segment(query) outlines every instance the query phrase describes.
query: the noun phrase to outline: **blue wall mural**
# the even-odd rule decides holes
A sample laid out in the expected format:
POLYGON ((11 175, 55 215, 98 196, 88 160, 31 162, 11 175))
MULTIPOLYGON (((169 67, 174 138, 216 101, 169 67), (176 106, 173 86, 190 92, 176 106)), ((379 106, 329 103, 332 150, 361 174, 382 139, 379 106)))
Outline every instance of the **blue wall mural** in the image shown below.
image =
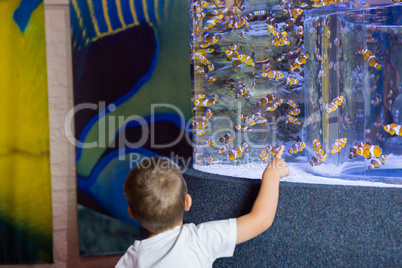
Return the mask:
POLYGON ((75 114, 76 158, 79 212, 80 249, 82 255, 88 255, 123 252, 134 239, 143 237, 147 234, 127 213, 127 204, 122 191, 124 181, 128 173, 142 158, 157 155, 162 155, 176 159, 188 159, 192 153, 186 123, 191 118, 188 19, 188 3, 184 1, 156 1, 120 0, 114 1, 70 0, 71 13, 75 114), (114 246, 109 235, 117 231, 129 244, 117 242, 114 246), (94 218, 103 223, 94 228, 93 223, 94 218), (125 234, 128 229, 132 231, 129 235, 125 234))

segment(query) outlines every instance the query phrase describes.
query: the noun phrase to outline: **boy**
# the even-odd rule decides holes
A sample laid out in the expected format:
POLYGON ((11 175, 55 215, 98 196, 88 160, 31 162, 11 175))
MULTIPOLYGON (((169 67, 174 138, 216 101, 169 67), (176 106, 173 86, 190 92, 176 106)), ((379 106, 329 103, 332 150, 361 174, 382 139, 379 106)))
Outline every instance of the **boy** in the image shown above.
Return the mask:
POLYGON ((161 157, 155 157, 143 160, 140 164, 131 171, 125 182, 124 191, 129 205, 128 214, 142 224, 151 234, 148 238, 141 241, 135 241, 119 261, 115 267, 211 267, 215 259, 223 257, 229 257, 233 256, 235 245, 246 241, 258 235, 268 229, 273 222, 277 206, 279 191, 279 179, 289 174, 289 169, 286 164, 281 158, 284 148, 283 144, 278 151, 274 159, 266 168, 263 174, 260 190, 250 213, 237 218, 203 223, 197 226, 191 223, 183 225, 183 214, 190 209, 192 202, 191 196, 187 192, 186 184, 177 165, 168 159, 161 157))

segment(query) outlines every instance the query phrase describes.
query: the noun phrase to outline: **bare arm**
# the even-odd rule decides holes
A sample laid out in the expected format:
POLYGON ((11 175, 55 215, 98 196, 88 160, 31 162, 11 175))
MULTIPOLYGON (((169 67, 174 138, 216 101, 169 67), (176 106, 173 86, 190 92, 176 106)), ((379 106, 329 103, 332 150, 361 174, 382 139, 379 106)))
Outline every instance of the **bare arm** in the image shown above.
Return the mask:
POLYGON ((237 244, 241 243, 253 238, 268 229, 271 225, 275 216, 277 207, 279 192, 279 179, 286 176, 289 174, 289 170, 285 162, 281 158, 284 148, 282 144, 274 159, 266 168, 262 176, 262 180, 260 189, 256 199, 250 212, 236 219, 237 221, 237 244))

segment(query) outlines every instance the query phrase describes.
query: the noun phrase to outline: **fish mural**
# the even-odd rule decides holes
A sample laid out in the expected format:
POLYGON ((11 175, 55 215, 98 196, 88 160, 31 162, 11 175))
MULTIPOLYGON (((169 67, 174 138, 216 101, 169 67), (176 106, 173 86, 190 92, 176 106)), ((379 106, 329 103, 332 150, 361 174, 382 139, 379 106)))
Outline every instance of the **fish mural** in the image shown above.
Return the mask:
POLYGON ((43 1, 9 0, 0 2, 0 23, 1 27, 0 36, 0 90, 1 94, 0 117, 0 184, 0 266, 7 265, 53 263, 53 236, 51 187, 49 129, 47 73, 46 61, 45 10, 43 1))
MULTIPOLYGON (((333 177, 350 172, 364 180, 375 180, 369 176, 389 176, 377 170, 395 169, 394 175, 401 184, 402 168, 400 158, 402 154, 402 142, 398 135, 401 129, 398 115, 402 107, 401 96, 402 86, 399 76, 402 69, 402 57, 396 53, 401 47, 402 7, 394 4, 379 8, 363 1, 292 1, 284 0, 271 2, 238 0, 232 1, 197 1, 190 2, 190 42, 191 64, 193 72, 192 87, 193 97, 202 94, 206 99, 219 98, 219 102, 209 107, 213 114, 208 120, 208 126, 202 134, 195 137, 194 143, 198 146, 196 166, 237 165, 252 163, 267 163, 277 147, 284 144, 287 152, 285 159, 290 163, 294 162, 313 173, 333 177), (352 158, 347 157, 357 142, 382 150, 380 155, 373 153, 368 149, 352 158), (202 147, 207 140, 215 138, 215 145, 202 147), (240 150, 243 142, 249 143, 248 152, 240 150), (201 61, 194 56, 202 53, 206 58, 201 61), (213 81, 204 79, 204 75, 214 77, 213 81), (330 14, 335 10, 340 13, 330 14)), ((202 120, 206 108, 193 104, 193 116, 202 120)))
MULTIPOLYGON (((178 162, 188 160, 192 155, 190 127, 192 123, 191 116, 190 72, 188 67, 189 47, 187 2, 173 0, 158 1, 120 0, 116 1, 70 0, 74 91, 74 122, 75 130, 73 143, 77 146, 76 159, 78 210, 83 217, 79 218, 80 246, 80 254, 87 255, 109 253, 101 243, 89 247, 84 246, 89 225, 85 220, 85 214, 101 213, 111 222, 127 230, 126 224, 132 225, 130 239, 142 238, 147 235, 139 224, 127 215, 127 203, 122 191, 126 176, 143 158, 158 155, 169 157, 178 162)), ((204 98, 200 95, 194 98, 193 103, 201 107, 209 107, 218 101, 212 98, 204 98)), ((206 59, 206 55, 212 51, 206 50, 193 58, 205 62, 204 67, 213 68, 206 59)), ((205 126, 200 119, 193 122, 193 128, 200 132, 195 135, 202 135, 205 126)), ((123 244, 120 248, 109 249, 114 252, 124 252, 127 246, 123 244)), ((206 41, 213 43, 217 40, 206 36, 206 41)), ((213 115, 205 111, 205 119, 209 118, 213 115)), ((113 230, 105 227, 110 236, 113 230)))

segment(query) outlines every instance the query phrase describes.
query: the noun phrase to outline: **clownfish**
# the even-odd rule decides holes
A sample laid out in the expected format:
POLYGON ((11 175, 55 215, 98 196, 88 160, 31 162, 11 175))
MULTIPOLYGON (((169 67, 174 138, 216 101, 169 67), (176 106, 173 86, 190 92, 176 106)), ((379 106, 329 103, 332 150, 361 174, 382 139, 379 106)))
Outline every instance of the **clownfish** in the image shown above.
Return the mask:
POLYGON ((298 108, 294 108, 288 111, 287 112, 288 115, 293 116, 298 116, 300 114, 301 110, 298 108))
POLYGON ((208 121, 212 118, 213 114, 212 110, 208 108, 209 109, 206 109, 205 113, 202 119, 204 120, 202 121, 208 121))
POLYGON ((352 158, 357 156, 357 151, 359 148, 364 146, 364 143, 362 142, 357 142, 359 143, 355 143, 355 144, 351 149, 350 147, 350 152, 349 159, 353 159, 352 158))
POLYGON ((217 154, 221 154, 229 150, 228 146, 227 145, 223 145, 225 146, 220 147, 218 152, 217 153, 217 154))
POLYGON ((322 147, 322 144, 321 144, 319 139, 314 139, 313 142, 314 148, 318 154, 323 155, 327 154, 326 153, 326 151, 322 149, 323 145, 322 147))
POLYGON ((369 143, 365 143, 363 146, 358 148, 357 150, 357 154, 365 157, 368 159, 372 158, 370 157, 375 157, 377 158, 381 156, 382 152, 382 150, 379 145, 372 145, 369 143))
POLYGON ((241 56, 240 55, 237 51, 227 50, 225 52, 227 60, 237 59, 241 56))
POLYGON ((298 106, 293 100, 290 99, 286 102, 290 107, 295 108, 298 106))
POLYGON ((204 141, 204 145, 207 146, 211 146, 211 147, 215 146, 215 141, 212 139, 207 139, 204 141))
POLYGON ((279 72, 281 71, 276 71, 270 70, 267 72, 263 72, 259 73, 259 76, 263 78, 266 78, 270 79, 274 78, 276 80, 280 79, 284 77, 283 73, 279 72))
POLYGON ((272 45, 277 47, 281 47, 286 45, 287 46, 291 45, 291 41, 289 41, 287 35, 282 35, 280 36, 275 36, 273 40, 272 41, 272 45))
POLYGON ((382 100, 381 95, 379 93, 375 93, 372 97, 371 104, 375 105, 375 106, 380 104, 380 103, 382 100))
POLYGON ((397 134, 398 136, 402 136, 402 126, 395 123, 391 123, 393 124, 389 124, 384 126, 384 130, 393 136, 393 135, 397 134))
POLYGON ((229 160, 234 161, 236 159, 241 157, 244 150, 244 147, 235 146, 234 148, 233 146, 233 149, 228 151, 228 156, 229 160))
POLYGON ((363 55, 364 59, 364 61, 368 61, 369 65, 369 66, 373 67, 378 70, 380 70, 382 67, 383 66, 377 63, 378 59, 377 58, 372 51, 371 51, 367 49, 367 48, 357 52, 357 54, 359 54, 363 55))
POLYGON ((204 80, 207 82, 212 83, 210 82, 214 82, 218 79, 217 78, 208 76, 206 73, 204 76, 204 80))
POLYGON ((235 50, 239 49, 239 45, 237 44, 232 44, 228 45, 229 52, 230 51, 237 51, 235 50))
POLYGON ((249 56, 245 54, 243 54, 240 56, 240 60, 243 64, 244 62, 247 66, 251 66, 254 67, 255 65, 255 64, 252 58, 249 56))
POLYGON ((302 124, 302 122, 298 119, 289 115, 288 114, 285 118, 285 124, 292 123, 296 125, 297 125, 301 126, 302 124))
POLYGON ((290 87, 291 86, 295 85, 299 83, 299 79, 298 81, 296 78, 288 76, 287 79, 287 83, 290 87))
POLYGON ((291 149, 288 150, 289 154, 295 154, 299 152, 302 152, 303 150, 306 146, 307 145, 303 142, 298 141, 297 143, 292 145, 291 149))
POLYGON ((347 141, 347 138, 343 138, 341 139, 336 139, 334 146, 333 144, 333 149, 331 150, 331 154, 339 153, 341 149, 343 149, 344 148, 347 141))
POLYGON ((259 156, 262 160, 263 161, 266 163, 268 163, 269 159, 269 155, 266 150, 262 150, 259 154, 259 156))
POLYGON ((284 100, 282 99, 277 100, 274 104, 273 104, 266 108, 265 111, 271 111, 271 112, 276 110, 283 102, 284 100))
POLYGON ((381 155, 381 157, 376 159, 374 159, 371 161, 371 165, 367 168, 369 168, 369 170, 374 170, 372 169, 377 168, 381 165, 380 164, 384 165, 385 164, 385 160, 386 160, 388 156, 386 155, 381 155))
POLYGON ((309 162, 311 166, 316 166, 321 163, 324 162, 324 161, 326 157, 326 155, 316 155, 318 156, 313 156, 311 161, 309 162))
POLYGON ((206 130, 204 129, 199 129, 201 130, 196 130, 195 134, 197 135, 195 136, 203 136, 206 132, 206 130))
POLYGON ((200 122, 195 120, 194 119, 192 124, 195 130, 196 129, 203 129, 207 127, 207 123, 204 121, 200 122))
POLYGON ((334 98, 330 104, 328 104, 325 110, 325 113, 329 114, 330 113, 337 110, 338 107, 342 106, 344 98, 343 96, 339 96, 335 98, 334 98))
POLYGON ((226 134, 225 133, 224 137, 222 137, 218 140, 222 143, 225 142, 223 143, 227 143, 233 140, 236 136, 237 135, 231 132, 226 134))
POLYGON ((247 126, 243 125, 235 125, 235 129, 240 132, 245 133, 254 131, 254 130, 247 126))
POLYGON ((256 105, 257 107, 264 106, 267 104, 269 104, 273 102, 276 98, 276 93, 272 93, 274 94, 269 94, 265 97, 260 99, 260 100, 256 105))

